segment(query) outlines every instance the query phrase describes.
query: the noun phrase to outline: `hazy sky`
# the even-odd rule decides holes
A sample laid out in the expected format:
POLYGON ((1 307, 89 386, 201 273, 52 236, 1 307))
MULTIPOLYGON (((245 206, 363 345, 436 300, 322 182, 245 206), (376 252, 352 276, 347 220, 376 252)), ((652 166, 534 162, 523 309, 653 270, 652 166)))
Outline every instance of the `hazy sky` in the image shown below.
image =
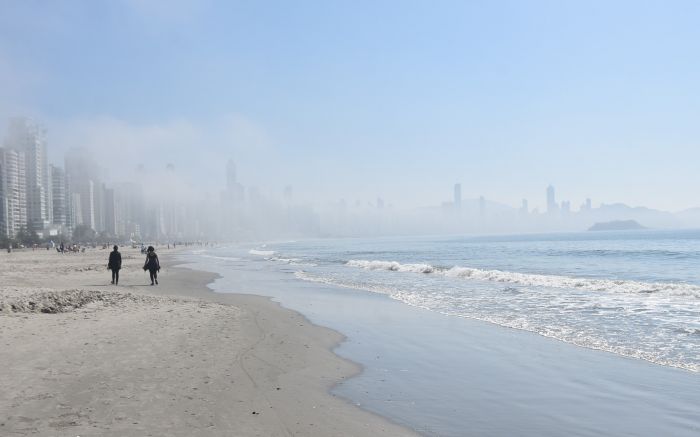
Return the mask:
POLYGON ((296 196, 321 199, 373 199, 379 196, 398 206, 436 204, 451 197, 452 184, 461 181, 464 197, 484 196, 513 205, 528 197, 532 207, 545 205, 545 185, 554 183, 559 199, 570 199, 576 208, 587 196, 597 203, 617 201, 675 210, 700 204, 700 1, 315 1, 62 1, 0 0, 0 117, 27 113, 48 125, 51 156, 59 163, 64 150, 73 145, 92 146, 115 180, 128 179, 139 162, 158 170, 170 161, 193 185, 210 188, 223 185, 225 160, 231 157, 237 160, 241 182, 280 192, 285 184, 293 183, 296 196))

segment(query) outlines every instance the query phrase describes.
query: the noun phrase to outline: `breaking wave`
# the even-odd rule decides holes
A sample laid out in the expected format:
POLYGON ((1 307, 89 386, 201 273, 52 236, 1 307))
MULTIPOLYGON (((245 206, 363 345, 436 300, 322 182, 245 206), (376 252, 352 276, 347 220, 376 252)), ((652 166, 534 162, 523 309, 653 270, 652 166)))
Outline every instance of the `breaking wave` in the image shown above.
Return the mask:
POLYGON ((594 291, 611 291, 629 293, 665 293, 670 295, 700 298, 700 286, 682 283, 650 283, 638 281, 605 279, 577 278, 564 276, 533 274, 503 271, 499 270, 486 270, 474 268, 457 266, 449 268, 433 266, 429 264, 404 264, 393 261, 385 261, 351 260, 346 263, 347 266, 371 270, 381 270, 412 273, 433 274, 456 278, 483 281, 497 282, 527 286, 575 289, 582 289, 594 291))
POLYGON ((275 254, 275 251, 269 250, 262 250, 251 249, 248 253, 252 255, 261 256, 271 256, 275 254))

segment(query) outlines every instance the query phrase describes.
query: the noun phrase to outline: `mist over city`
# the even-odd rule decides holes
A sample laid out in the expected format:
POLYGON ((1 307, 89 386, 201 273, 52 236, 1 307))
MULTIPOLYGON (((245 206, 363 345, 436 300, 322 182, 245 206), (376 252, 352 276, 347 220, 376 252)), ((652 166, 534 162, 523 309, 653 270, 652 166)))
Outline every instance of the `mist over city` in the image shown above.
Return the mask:
MULTIPOLYGON (((587 230, 597 223, 632 221, 636 228, 652 227, 661 229, 700 227, 700 208, 671 212, 617 203, 594 203, 591 198, 585 198, 579 206, 558 197, 555 186, 549 184, 536 199, 523 198, 519 206, 512 206, 484 196, 466 197, 463 191, 478 192, 479 187, 456 183, 434 193, 433 203, 415 206, 379 196, 372 198, 352 197, 313 201, 313 191, 298 193, 291 182, 283 186, 248 184, 243 178, 249 171, 241 171, 236 160, 215 158, 207 150, 187 146, 177 151, 199 157, 181 167, 167 161, 168 153, 142 153, 125 138, 123 143, 109 141, 106 148, 86 146, 68 148, 61 160, 51 159, 60 154, 52 150, 50 131, 38 121, 23 117, 13 117, 8 122, 0 157, 2 234, 6 240, 33 231, 39 239, 56 240, 70 239, 77 227, 76 240, 125 241, 257 241, 265 239, 366 236, 558 232, 587 230), (199 183, 199 179, 219 182, 219 186, 199 183), (202 155, 210 160, 202 163, 202 155)), ((257 166, 263 174, 272 170, 263 164, 257 166)))

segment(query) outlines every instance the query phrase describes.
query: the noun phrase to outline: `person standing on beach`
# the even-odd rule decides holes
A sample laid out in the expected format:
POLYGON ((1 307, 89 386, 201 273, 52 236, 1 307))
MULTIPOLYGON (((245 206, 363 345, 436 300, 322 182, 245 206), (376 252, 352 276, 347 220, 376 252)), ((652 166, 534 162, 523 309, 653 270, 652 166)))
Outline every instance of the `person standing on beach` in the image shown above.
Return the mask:
POLYGON ((118 285, 119 275, 119 271, 121 268, 121 255, 118 251, 118 247, 116 244, 109 256, 108 267, 112 272, 112 284, 118 285))
POLYGON ((158 257, 153 246, 149 246, 147 251, 146 261, 143 268, 145 272, 147 269, 150 273, 151 285, 158 285, 157 274, 160 269, 160 266, 158 257))

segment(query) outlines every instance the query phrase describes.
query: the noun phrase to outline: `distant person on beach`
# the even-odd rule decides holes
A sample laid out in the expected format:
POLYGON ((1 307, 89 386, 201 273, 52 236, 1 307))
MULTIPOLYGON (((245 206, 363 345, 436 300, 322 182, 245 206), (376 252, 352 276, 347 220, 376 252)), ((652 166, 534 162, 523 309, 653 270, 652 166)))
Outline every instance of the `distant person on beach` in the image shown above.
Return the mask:
POLYGON ((153 246, 149 246, 147 250, 146 261, 143 267, 144 271, 148 270, 150 275, 151 285, 158 284, 157 275, 158 271, 160 270, 160 266, 158 257, 153 246))
POLYGON ((119 271, 121 268, 122 258, 121 260, 121 255, 118 251, 118 247, 116 244, 109 256, 108 267, 112 272, 112 284, 118 285, 119 277, 119 271))

